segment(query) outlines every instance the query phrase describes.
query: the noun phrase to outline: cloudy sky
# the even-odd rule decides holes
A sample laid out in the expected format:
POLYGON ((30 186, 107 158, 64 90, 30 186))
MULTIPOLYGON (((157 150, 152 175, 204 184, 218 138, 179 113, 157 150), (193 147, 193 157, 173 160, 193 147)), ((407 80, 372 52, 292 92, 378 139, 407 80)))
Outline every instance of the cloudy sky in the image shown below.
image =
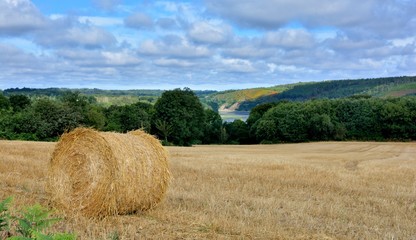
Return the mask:
POLYGON ((276 85, 297 82, 410 75, 416 75, 416 0, 190 0, 186 1, 80 0, 63 1, 49 0, 0 0, 0 89, 15 87, 55 87, 121 89, 169 89, 186 86, 195 89, 236 89, 276 85))

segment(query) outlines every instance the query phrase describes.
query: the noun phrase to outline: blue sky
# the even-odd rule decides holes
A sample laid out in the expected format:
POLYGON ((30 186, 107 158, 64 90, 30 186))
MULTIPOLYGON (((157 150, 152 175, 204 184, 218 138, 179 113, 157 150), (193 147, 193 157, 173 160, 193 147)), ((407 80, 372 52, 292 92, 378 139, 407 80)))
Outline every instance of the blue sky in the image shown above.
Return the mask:
POLYGON ((298 82, 410 75, 416 75, 416 1, 412 0, 198 0, 179 1, 85 0, 62 1, 42 0, 0 0, 0 89, 16 87, 35 87, 42 88, 53 87, 123 89, 170 89, 180 87, 221 90, 268 86, 298 82))

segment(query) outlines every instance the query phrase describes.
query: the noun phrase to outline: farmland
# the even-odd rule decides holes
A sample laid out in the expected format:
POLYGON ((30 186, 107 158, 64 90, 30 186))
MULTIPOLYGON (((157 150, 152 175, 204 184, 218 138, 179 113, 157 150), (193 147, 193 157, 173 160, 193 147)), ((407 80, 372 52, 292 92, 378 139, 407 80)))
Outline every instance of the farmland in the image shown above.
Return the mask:
MULTIPOLYGON (((174 177, 165 199, 160 205, 151 211, 124 216, 110 217, 103 220, 92 220, 77 216, 68 216, 55 227, 56 231, 75 232, 80 239, 143 239, 412 239, 416 238, 416 143, 348 142, 320 142, 295 144, 238 146, 221 146, 169 147, 171 170, 174 177)), ((36 203, 48 206, 48 198, 45 188, 48 161, 56 143, 11 141, 0 141, 0 200, 14 195, 14 206, 19 207, 36 203)))

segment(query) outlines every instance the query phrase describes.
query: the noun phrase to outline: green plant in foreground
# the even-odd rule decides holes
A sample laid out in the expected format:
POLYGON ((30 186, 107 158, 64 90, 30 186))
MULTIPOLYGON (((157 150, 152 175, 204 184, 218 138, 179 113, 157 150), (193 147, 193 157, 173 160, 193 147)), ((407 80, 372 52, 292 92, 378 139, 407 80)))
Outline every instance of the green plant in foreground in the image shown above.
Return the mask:
POLYGON ((9 206, 12 201, 12 197, 10 197, 4 200, 5 201, 0 202, 0 232, 7 231, 9 230, 10 226, 10 215, 8 211, 9 206))
POLYGON ((61 220, 57 218, 50 218, 51 212, 47 209, 38 204, 27 207, 21 211, 20 210, 19 216, 11 216, 8 210, 8 208, 13 198, 9 197, 0 203, 0 236, 5 237, 11 236, 7 240, 32 240, 30 239, 39 240, 72 240, 77 238, 74 234, 60 233, 46 234, 45 230, 61 220))

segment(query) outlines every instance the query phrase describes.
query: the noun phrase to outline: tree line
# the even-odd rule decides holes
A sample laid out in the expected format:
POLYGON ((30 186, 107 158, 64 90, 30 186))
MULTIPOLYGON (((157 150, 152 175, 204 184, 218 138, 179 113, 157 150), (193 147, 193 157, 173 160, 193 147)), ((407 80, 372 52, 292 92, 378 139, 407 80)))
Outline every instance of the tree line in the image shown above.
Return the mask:
POLYGON ((401 141, 416 140, 416 97, 391 98, 385 99, 363 96, 356 96, 347 98, 330 100, 326 99, 301 102, 293 102, 283 101, 276 103, 271 103, 258 106, 253 109, 247 122, 250 129, 251 136, 255 136, 255 142, 291 142, 322 141, 335 140, 340 141, 347 140, 370 141, 401 141))
POLYGON ((288 89, 281 92, 282 93, 265 96, 248 101, 245 101, 240 104, 239 110, 249 110, 260 104, 285 100, 292 101, 305 101, 315 99, 334 99, 347 97, 360 94, 364 94, 381 97, 392 91, 395 91, 402 88, 407 89, 414 89, 416 85, 416 76, 404 76, 400 77, 392 77, 367 79, 345 80, 327 81, 302 83, 289 85, 285 85, 288 89))
POLYGON ((239 120, 232 122, 223 122, 218 112, 204 106, 194 92, 186 88, 164 91, 155 104, 140 102, 128 105, 104 107, 98 103, 94 97, 75 92, 68 91, 56 98, 46 97, 31 98, 26 95, 18 94, 6 96, 0 93, 0 139, 11 139, 45 141, 56 141, 61 134, 78 126, 92 127, 102 131, 126 132, 140 128, 156 136, 166 145, 189 146, 195 144, 247 144, 322 141, 337 140, 381 141, 392 140, 401 141, 416 140, 416 97, 388 98, 375 98, 363 95, 339 99, 318 99, 301 102, 292 102, 286 100, 258 105, 252 109, 246 122, 239 120))
POLYGON ((204 108, 197 95, 188 88, 165 91, 155 104, 143 102, 138 102, 130 105, 105 107, 97 103, 95 98, 78 92, 66 91, 56 96, 31 97, 24 94, 13 94, 6 96, 0 92, 0 139, 44 141, 56 141, 60 135, 79 126, 91 127, 101 131, 126 132, 137 129, 142 129, 158 137, 167 145, 177 145, 188 146, 194 144, 219 143, 219 135, 222 124, 222 120, 219 114, 213 110, 204 108))

